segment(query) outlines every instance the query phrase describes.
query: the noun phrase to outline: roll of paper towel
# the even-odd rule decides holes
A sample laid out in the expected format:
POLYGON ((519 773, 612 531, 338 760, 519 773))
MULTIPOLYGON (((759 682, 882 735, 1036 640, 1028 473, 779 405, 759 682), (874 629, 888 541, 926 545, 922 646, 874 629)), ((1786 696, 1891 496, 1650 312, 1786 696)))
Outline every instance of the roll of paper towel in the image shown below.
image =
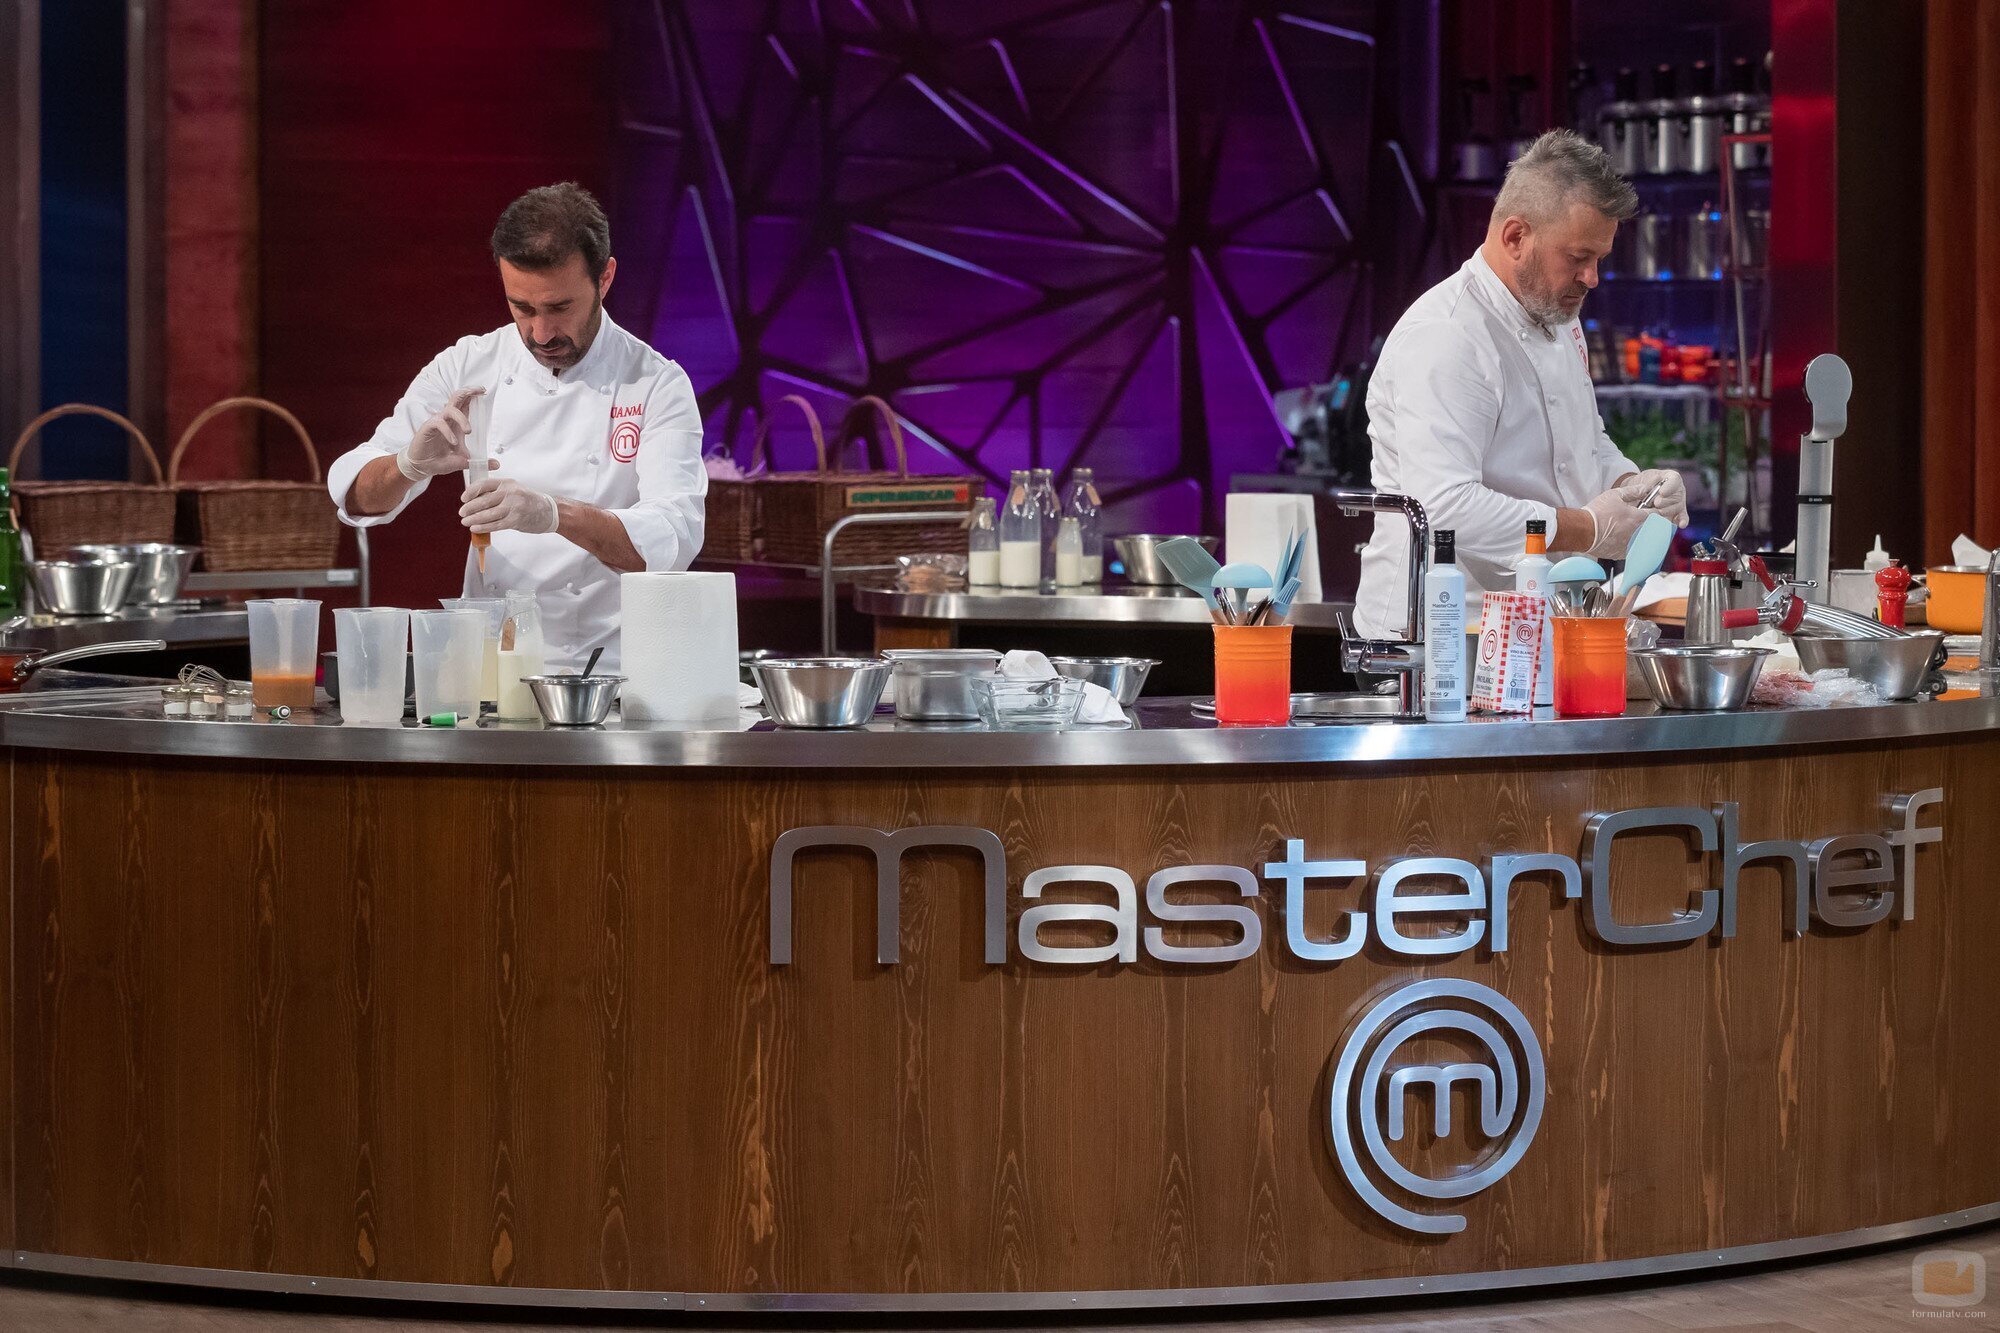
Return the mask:
POLYGON ((737 713, 738 645, 734 575, 720 572, 625 573, 621 578, 622 615, 623 715, 628 720, 661 723, 712 722, 733 719, 737 713))
POLYGON ((1301 602, 1319 602, 1322 598, 1313 498, 1302 494, 1232 493, 1226 496, 1224 553, 1228 562, 1250 562, 1274 572, 1287 535, 1301 531, 1305 538, 1300 571, 1301 587, 1296 599, 1301 602))

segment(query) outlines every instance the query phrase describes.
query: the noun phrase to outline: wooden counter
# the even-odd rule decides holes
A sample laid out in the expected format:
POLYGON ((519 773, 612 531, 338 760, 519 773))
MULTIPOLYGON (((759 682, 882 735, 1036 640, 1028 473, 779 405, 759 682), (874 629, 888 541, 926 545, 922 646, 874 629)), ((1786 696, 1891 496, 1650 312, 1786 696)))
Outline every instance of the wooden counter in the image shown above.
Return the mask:
MULTIPOLYGON (((1987 700, 1908 714, 1912 732, 1711 750, 1315 763, 960 767, 545 766, 237 757, 67 749, 0 716, 9 774, 8 1100, 0 1103, 0 1240, 20 1267, 277 1289, 649 1308, 1059 1308, 1378 1296, 1674 1271, 1876 1241, 2000 1216, 2000 974, 1987 957, 2000 933, 2000 738, 1987 700), (1483 1060, 1469 1028, 1420 1036, 1398 1160, 1436 1180, 1524 1136, 1513 1170, 1468 1199, 1421 1199, 1363 1175, 1415 1215, 1464 1217, 1463 1230, 1426 1235, 1371 1205, 1329 1140, 1343 1053, 1391 989, 1427 978, 1471 983, 1517 1005, 1544 1069, 1539 1123, 1521 1135, 1531 1074, 1508 1124, 1487 1141, 1469 1076, 1450 1095, 1451 1132, 1438 1136, 1422 1070, 1483 1060), (1729 803, 1740 842, 1938 828, 1940 841, 1897 844, 1884 920, 1863 926, 1870 888, 1838 885, 1839 846, 1825 847, 1807 930, 1791 935, 1789 862, 1741 868, 1732 938, 1713 899, 1710 926, 1680 943, 1616 943, 1593 911, 1615 902, 1609 929, 1664 922, 1722 882, 1724 858, 1677 834, 1625 833, 1568 898, 1562 874, 1527 871, 1485 908, 1365 917, 1367 944, 1336 962, 1300 957, 1349 935, 1399 857, 1462 857, 1493 887, 1496 854, 1556 854, 1588 867, 1594 814, 1729 803), (899 927, 877 941, 877 862, 861 847, 795 850, 789 962, 774 962, 773 847, 791 829, 990 830, 1005 861, 1000 963, 982 911, 982 844, 904 855, 899 927), (1022 913, 1057 903, 1112 903, 1121 871, 1132 885, 1131 961, 1037 962, 1024 957, 1022 913), (1162 961, 1177 946, 1228 947, 1240 927, 1165 922, 1145 904, 1149 875, 1191 863, 1243 868, 1257 895, 1216 879, 1174 887, 1172 902, 1248 908, 1262 941, 1236 962, 1162 961), (1302 925, 1269 867, 1301 858, 1365 860, 1375 880, 1310 880, 1302 925), (1094 886, 1036 874, 1054 866, 1112 871, 1094 886)), ((1113 941, 1112 925, 1053 922, 1028 931, 1038 950, 1113 941)))

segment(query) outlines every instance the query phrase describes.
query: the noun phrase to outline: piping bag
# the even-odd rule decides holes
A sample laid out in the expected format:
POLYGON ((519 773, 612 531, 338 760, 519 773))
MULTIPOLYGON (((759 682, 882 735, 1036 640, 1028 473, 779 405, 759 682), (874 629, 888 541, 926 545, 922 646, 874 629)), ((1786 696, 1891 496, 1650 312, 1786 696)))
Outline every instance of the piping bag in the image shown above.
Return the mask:
MULTIPOLYGON (((490 477, 488 446, 488 437, 492 411, 492 391, 488 389, 470 400, 466 407, 468 425, 465 442, 470 461, 465 473, 467 491, 490 477)), ((471 544, 481 576, 485 575, 487 551, 490 545, 490 534, 475 532, 471 534, 471 544)))

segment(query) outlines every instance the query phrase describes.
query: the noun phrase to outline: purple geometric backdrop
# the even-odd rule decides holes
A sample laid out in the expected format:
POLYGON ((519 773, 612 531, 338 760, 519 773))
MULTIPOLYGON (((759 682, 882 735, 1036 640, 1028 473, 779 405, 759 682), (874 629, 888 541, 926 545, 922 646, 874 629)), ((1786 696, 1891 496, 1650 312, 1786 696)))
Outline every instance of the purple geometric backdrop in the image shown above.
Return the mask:
MULTIPOLYGON (((1002 484, 1010 467, 1093 465, 1116 530, 1213 527, 1229 472, 1269 468, 1285 440, 1269 405, 1272 391, 1317 380, 1365 348, 1371 331, 1370 165, 1381 160, 1372 117, 1377 77, 1376 0, 1199 0, 631 0, 616 9, 619 115, 613 223, 620 266, 613 311, 692 374, 708 425, 708 443, 746 459, 761 411, 792 391, 814 400, 831 429, 854 394, 873 391, 893 403, 911 434, 912 470, 976 472, 1002 484)), ((811 442, 788 408, 772 419, 771 450, 778 467, 809 467, 811 442)))

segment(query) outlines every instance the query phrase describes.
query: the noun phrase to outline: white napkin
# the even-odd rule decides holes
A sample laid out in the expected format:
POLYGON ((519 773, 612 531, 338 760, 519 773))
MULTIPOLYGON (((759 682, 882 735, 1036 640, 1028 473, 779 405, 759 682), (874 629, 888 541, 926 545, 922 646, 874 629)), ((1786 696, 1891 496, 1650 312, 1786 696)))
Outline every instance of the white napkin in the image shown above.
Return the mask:
POLYGON ((1951 548, 1954 564, 1984 568, 1988 565, 1992 558, 1992 553, 1976 544, 1969 536, 1962 534, 1953 540, 1951 548))
POLYGON ((758 708, 762 702, 762 696, 760 690, 754 686, 739 681, 737 688, 737 705, 739 709, 758 708))
MULTIPOLYGON (((1102 687, 1086 681, 1084 685, 1084 697, 1077 716, 1077 722, 1094 725, 1123 723, 1128 720, 1113 694, 1102 687)), ((1053 678, 1058 674, 1047 656, 1041 652, 1030 650, 1013 650, 1004 654, 998 671, 1003 677, 1019 680, 1044 680, 1053 678)))

